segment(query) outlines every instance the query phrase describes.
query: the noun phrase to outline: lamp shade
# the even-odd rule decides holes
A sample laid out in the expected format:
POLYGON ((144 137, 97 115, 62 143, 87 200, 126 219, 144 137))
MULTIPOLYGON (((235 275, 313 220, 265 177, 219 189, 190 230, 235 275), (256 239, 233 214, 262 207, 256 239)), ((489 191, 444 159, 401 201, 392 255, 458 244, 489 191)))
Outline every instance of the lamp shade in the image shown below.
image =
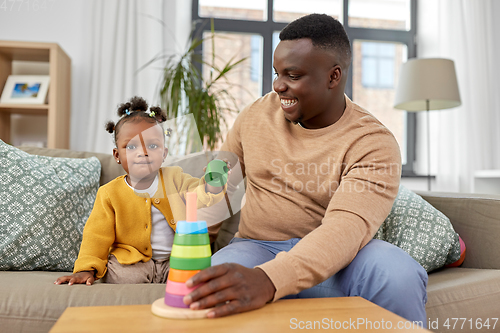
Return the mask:
POLYGON ((429 101, 428 106, 430 110, 453 108, 461 105, 461 101, 458 86, 454 63, 451 59, 433 58, 419 59, 415 58, 407 61, 402 66, 398 84, 395 95, 395 101, 394 108, 409 111, 420 111, 427 110, 427 101, 429 101))

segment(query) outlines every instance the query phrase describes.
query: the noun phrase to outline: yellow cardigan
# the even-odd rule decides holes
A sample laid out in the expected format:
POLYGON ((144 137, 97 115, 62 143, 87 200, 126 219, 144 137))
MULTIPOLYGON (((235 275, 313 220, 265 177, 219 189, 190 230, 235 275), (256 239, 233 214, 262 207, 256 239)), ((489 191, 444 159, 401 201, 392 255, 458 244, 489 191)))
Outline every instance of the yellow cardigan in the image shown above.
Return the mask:
POLYGON ((137 194, 125 183, 124 176, 120 176, 99 188, 93 208, 84 228, 82 241, 78 258, 75 262, 73 272, 88 271, 96 270, 96 277, 101 278, 105 275, 107 268, 108 255, 113 254, 121 264, 133 264, 141 261, 146 262, 152 258, 151 240, 150 242, 152 225, 151 214, 151 208, 152 204, 164 215, 171 228, 175 231, 176 222, 186 219, 185 193, 196 191, 198 198, 198 208, 210 206, 220 201, 224 196, 224 190, 218 194, 206 193, 204 178, 199 179, 184 173, 180 167, 166 167, 159 170, 159 187, 152 199, 146 194, 137 194))

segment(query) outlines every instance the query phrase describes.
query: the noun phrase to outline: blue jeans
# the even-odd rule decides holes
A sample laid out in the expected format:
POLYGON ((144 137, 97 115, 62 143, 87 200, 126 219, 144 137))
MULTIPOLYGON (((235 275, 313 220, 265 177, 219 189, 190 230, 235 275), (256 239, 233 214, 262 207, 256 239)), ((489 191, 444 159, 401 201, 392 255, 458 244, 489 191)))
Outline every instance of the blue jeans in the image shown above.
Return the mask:
MULTIPOLYGON (((284 298, 310 298, 356 296, 360 296, 410 321, 421 322, 427 328, 427 318, 425 308, 427 297, 426 289, 428 276, 425 270, 417 262, 401 249, 389 243, 374 239, 361 249, 351 263, 345 268, 323 282, 309 289, 304 290, 295 295, 289 295, 284 298)), ((237 238, 233 238, 229 245, 216 252, 212 258, 212 266, 224 263, 236 263, 251 268, 273 259, 279 252, 288 251, 296 245, 301 239, 293 238, 286 241, 261 241, 237 238)))

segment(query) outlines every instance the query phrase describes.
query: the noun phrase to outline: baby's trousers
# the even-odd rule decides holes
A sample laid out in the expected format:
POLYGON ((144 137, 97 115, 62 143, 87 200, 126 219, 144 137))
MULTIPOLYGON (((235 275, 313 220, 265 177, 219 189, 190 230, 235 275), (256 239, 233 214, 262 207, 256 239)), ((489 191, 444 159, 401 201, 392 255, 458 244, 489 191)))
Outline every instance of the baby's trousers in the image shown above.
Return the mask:
POLYGON ((160 260, 151 259, 145 263, 141 261, 135 264, 129 265, 124 265, 120 264, 114 255, 109 255, 107 267, 107 271, 102 280, 103 283, 124 284, 157 283, 166 283, 169 269, 169 258, 160 260))
MULTIPOLYGON (((290 295, 283 298, 312 298, 331 297, 360 296, 408 320, 418 322, 423 328, 427 326, 425 306, 427 299, 426 289, 428 277, 425 269, 401 249, 389 243, 379 240, 371 240, 366 246, 361 249, 350 264, 325 281, 309 289, 304 290, 295 295, 290 295)), ((236 263, 251 268, 273 259, 279 252, 291 250, 301 239, 295 238, 285 241, 259 241, 247 239, 233 238, 229 245, 216 252, 212 258, 212 266, 225 263, 236 263)))

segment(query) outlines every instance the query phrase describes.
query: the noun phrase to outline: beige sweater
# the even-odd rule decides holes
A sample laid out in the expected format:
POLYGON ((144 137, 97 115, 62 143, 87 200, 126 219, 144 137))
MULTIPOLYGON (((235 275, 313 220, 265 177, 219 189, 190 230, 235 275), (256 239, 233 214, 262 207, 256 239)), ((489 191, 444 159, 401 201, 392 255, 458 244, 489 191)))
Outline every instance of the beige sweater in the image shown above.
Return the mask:
POLYGON ((282 241, 292 238, 302 239, 290 252, 281 252, 272 260, 257 267, 264 270, 276 288, 274 301, 289 294, 294 294, 322 282, 349 264, 360 249, 369 242, 389 213, 397 193, 400 180, 401 162, 399 147, 391 132, 372 115, 346 98, 347 105, 344 114, 336 123, 325 128, 311 130, 286 122, 277 93, 271 92, 241 111, 221 150, 235 153, 238 157, 247 180, 246 203, 242 209, 238 237, 262 240, 282 241))

